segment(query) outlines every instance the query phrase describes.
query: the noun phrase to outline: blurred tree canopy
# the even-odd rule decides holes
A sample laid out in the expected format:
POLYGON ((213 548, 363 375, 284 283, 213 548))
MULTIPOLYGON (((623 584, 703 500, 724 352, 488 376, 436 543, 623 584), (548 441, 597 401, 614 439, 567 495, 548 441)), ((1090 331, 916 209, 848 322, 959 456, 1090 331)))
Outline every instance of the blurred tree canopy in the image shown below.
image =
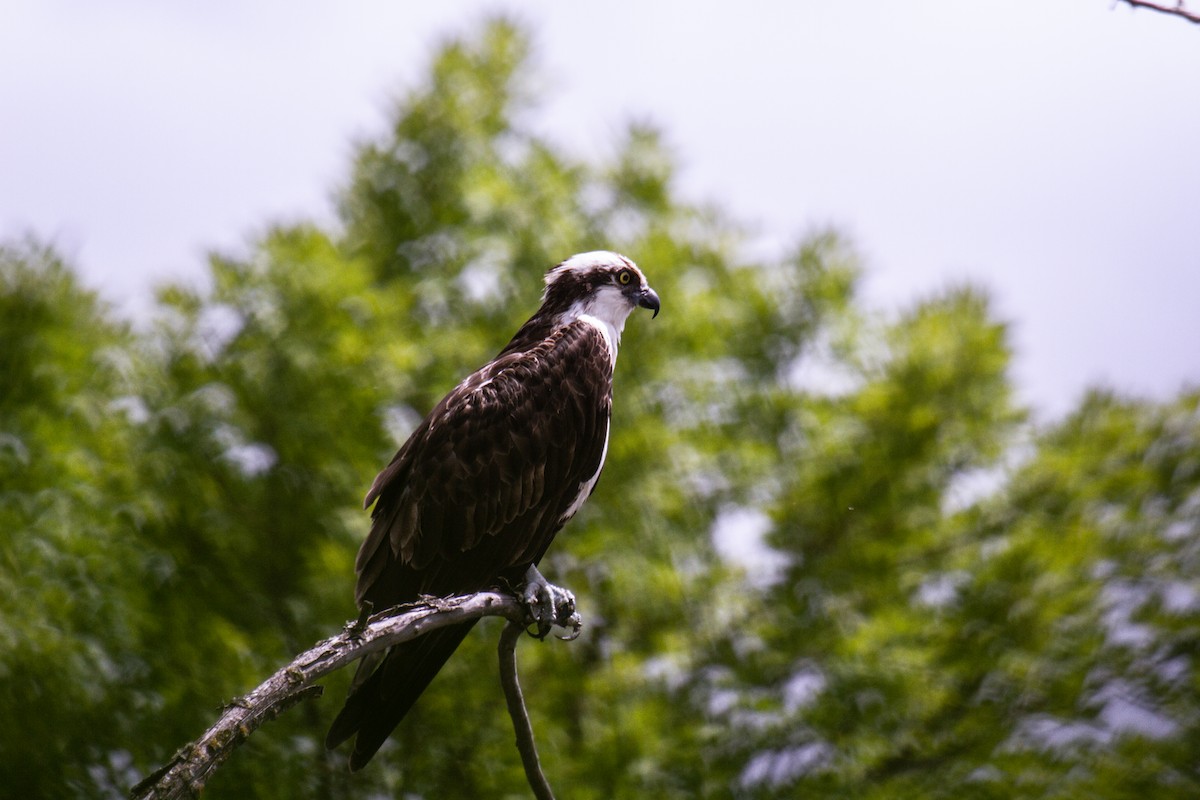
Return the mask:
MULTIPOLYGON (((533 131, 536 103, 528 37, 518 25, 494 19, 469 38, 444 44, 424 81, 395 102, 389 131, 359 145, 339 199, 340 224, 275 226, 238 254, 213 255, 206 287, 164 286, 154 324, 133 329, 81 284, 54 249, 29 238, 0 247, 0 682, 0 783, 15 797, 116 797, 204 729, 216 709, 352 616, 353 555, 368 525, 358 503, 371 479, 416 422, 464 374, 492 356, 536 306, 543 270, 576 251, 614 248, 638 260, 665 303, 661 318, 632 318, 619 366, 609 463, 593 500, 557 539, 544 571, 579 594, 586 634, 573 644, 523 644, 522 673, 548 777, 564 797, 1196 797, 1200 795, 1200 391, 1157 403, 1093 391, 1060 423, 1035 427, 1013 398, 1007 332, 982 289, 954 286, 890 318, 866 311, 856 293, 862 267, 852 245, 834 230, 813 230, 777 261, 747 258, 748 233, 722 210, 680 199, 671 152, 656 128, 631 124, 600 163, 585 162, 533 131)), ((209 798, 520 797, 527 792, 496 680, 494 624, 482 624, 368 769, 352 777, 320 744, 349 676, 253 736, 208 786, 209 798)))

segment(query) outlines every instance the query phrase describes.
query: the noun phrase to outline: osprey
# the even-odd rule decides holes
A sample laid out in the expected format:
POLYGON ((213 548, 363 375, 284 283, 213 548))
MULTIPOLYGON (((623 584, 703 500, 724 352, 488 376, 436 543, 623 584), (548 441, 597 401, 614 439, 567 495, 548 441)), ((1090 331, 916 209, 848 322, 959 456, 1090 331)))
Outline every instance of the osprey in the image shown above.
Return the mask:
MULTIPOLYGON (((613 372, 624 322, 637 306, 659 313, 660 300, 634 262, 615 253, 602 251, 578 254, 547 271, 541 306, 492 361, 470 375, 438 403, 374 480, 363 507, 374 505, 371 530, 358 552, 356 600, 360 608, 385 609, 421 598, 479 591, 501 584, 526 585, 525 596, 553 617, 569 593, 547 583, 536 567, 557 531, 577 512, 596 486, 608 447, 613 372)), ((326 737, 330 749, 357 734, 349 766, 356 771, 370 760, 473 626, 473 622, 438 630, 389 649, 384 656, 364 657, 353 680, 350 695, 326 737)))

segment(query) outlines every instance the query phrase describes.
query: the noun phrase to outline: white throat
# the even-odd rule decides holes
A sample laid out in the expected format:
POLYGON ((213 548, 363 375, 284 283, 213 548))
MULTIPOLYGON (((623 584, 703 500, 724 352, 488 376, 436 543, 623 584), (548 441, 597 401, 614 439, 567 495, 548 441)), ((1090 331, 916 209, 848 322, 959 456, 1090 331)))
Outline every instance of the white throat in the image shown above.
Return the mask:
POLYGON ((592 325, 605 337, 614 367, 616 360, 618 347, 625 322, 634 308, 616 286, 605 286, 600 288, 589 298, 577 301, 559 317, 559 325, 566 325, 577 320, 592 325))

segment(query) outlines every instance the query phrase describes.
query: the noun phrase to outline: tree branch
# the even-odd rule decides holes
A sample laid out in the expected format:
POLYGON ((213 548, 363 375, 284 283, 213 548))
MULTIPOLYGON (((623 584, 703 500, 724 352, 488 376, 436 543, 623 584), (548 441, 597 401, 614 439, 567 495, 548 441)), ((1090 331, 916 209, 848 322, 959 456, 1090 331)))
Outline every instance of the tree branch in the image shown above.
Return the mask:
POLYGON ((501 634, 498 646, 501 682, 516 737, 516 744, 522 760, 526 776, 537 800, 554 800, 554 795, 541 769, 531 726, 518 679, 515 649, 517 641, 525 630, 525 624, 510 620, 501 634))
POLYGON ((553 797, 538 765, 530 728, 515 670, 515 642, 530 620, 526 606, 514 596, 498 592, 485 592, 443 599, 429 598, 420 604, 394 609, 348 624, 342 633, 319 643, 282 668, 248 694, 229 703, 217 721, 200 738, 178 750, 172 760, 136 785, 130 795, 136 800, 161 800, 196 797, 216 769, 257 729, 303 699, 320 696, 323 687, 313 685, 316 680, 368 654, 414 638, 440 628, 488 616, 502 616, 510 621, 501 638, 502 673, 505 668, 505 653, 511 666, 511 684, 504 678, 506 697, 516 727, 518 718, 514 702, 524 720, 523 730, 518 730, 518 747, 537 797, 553 797), (532 752, 534 774, 530 772, 526 748, 532 752), (536 773, 544 789, 532 783, 536 773))
POLYGON ((1186 9, 1182 0, 1177 0, 1174 6, 1164 5, 1143 0, 1121 0, 1129 5, 1133 8, 1144 8, 1165 14, 1180 17, 1196 24, 1200 24, 1200 14, 1192 12, 1186 9))

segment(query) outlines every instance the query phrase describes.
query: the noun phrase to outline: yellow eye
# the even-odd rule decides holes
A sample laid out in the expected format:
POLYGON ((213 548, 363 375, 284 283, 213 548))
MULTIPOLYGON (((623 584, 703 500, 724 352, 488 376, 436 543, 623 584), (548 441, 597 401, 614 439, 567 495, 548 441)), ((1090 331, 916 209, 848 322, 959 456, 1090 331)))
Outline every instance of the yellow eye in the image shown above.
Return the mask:
POLYGON ((632 273, 628 270, 623 270, 617 275, 618 282, 622 285, 628 285, 633 279, 632 273))

